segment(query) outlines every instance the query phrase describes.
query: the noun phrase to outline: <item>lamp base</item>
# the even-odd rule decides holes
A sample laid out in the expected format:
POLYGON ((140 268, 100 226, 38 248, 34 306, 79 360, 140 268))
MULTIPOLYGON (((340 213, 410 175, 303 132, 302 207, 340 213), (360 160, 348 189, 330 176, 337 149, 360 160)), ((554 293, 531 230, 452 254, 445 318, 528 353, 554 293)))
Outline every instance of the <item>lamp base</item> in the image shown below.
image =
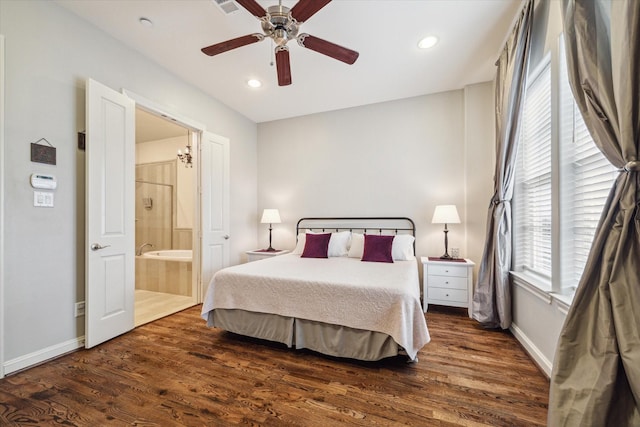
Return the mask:
POLYGON ((439 258, 441 259, 452 259, 448 252, 448 232, 447 225, 445 222, 444 235, 445 253, 439 258))
POLYGON ((262 251, 266 252, 276 252, 277 250, 272 247, 272 224, 269 224, 269 247, 266 249, 262 251))

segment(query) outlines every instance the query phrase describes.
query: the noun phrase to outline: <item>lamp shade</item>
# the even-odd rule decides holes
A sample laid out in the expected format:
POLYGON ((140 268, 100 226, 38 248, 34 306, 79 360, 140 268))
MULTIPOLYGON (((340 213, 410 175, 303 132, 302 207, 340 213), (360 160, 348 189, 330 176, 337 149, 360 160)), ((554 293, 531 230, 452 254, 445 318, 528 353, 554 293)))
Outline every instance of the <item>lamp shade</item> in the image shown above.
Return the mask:
POLYGON ((277 223, 281 223, 281 221, 278 209, 264 209, 263 214, 261 219, 261 223, 267 223, 272 224, 277 223))
POLYGON ((439 224, 455 224, 460 223, 460 219, 455 205, 438 205, 435 209, 432 220, 432 223, 439 224))

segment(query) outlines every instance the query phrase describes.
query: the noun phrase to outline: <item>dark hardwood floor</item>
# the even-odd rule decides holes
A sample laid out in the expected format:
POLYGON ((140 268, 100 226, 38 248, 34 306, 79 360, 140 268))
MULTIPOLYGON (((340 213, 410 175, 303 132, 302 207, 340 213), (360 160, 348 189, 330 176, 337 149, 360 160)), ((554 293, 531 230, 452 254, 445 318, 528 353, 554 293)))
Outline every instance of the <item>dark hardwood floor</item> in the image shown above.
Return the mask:
POLYGON ((81 350, 0 380, 0 426, 62 425, 67 426, 193 426, 264 425, 327 426, 350 425, 377 426, 546 426, 549 383, 509 332, 485 331, 460 310, 439 308, 428 311, 427 320, 432 340, 419 354, 419 363, 408 364, 400 358, 371 363, 336 359, 237 336, 206 327, 198 306, 143 326, 90 350, 81 350))

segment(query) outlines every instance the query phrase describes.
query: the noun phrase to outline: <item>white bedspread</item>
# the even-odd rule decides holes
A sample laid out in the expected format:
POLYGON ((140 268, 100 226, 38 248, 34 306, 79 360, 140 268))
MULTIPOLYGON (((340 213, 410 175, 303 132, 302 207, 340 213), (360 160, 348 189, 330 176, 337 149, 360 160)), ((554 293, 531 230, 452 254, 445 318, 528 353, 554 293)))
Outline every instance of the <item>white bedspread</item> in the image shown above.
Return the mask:
POLYGON ((420 302, 419 276, 416 261, 397 261, 393 263, 363 262, 356 258, 338 257, 325 259, 303 258, 297 255, 289 254, 226 268, 217 272, 208 287, 202 310, 202 317, 207 320, 209 311, 216 309, 239 309, 256 312, 268 313, 386 333, 405 349, 410 358, 414 359, 417 353, 430 339, 420 302))

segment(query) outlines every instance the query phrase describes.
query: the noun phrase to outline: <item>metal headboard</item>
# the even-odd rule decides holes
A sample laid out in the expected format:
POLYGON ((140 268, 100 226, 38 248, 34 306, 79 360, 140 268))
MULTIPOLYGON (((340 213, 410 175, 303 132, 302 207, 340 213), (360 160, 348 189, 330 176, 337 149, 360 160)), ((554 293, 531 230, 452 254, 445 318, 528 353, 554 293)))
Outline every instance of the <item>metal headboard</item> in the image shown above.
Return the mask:
MULTIPOLYGON (((391 232, 394 234, 412 234, 415 238, 416 232, 415 224, 413 220, 407 217, 309 217, 307 218, 301 218, 296 225, 296 240, 301 229, 313 231, 331 232, 336 231, 359 231, 370 234, 374 233, 383 234, 383 232, 391 232)), ((414 239, 413 248, 415 254, 415 241, 414 239)))

